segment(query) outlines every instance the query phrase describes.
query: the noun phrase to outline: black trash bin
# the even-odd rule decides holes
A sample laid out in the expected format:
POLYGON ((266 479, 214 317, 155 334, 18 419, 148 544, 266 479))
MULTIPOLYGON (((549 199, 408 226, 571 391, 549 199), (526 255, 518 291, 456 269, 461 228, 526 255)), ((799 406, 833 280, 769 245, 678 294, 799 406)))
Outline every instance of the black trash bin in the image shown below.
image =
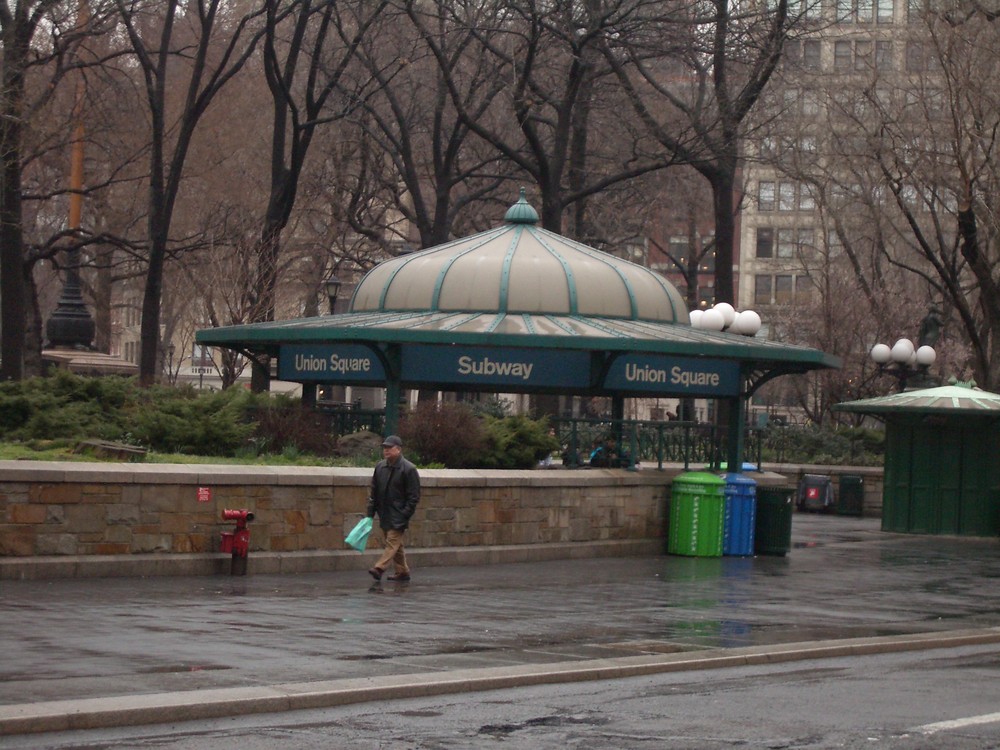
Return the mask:
POLYGON ((791 547, 791 535, 795 488, 776 486, 757 486, 756 491, 756 511, 754 533, 754 553, 761 555, 772 555, 785 556, 791 547))
POLYGON ((805 474, 799 482, 798 491, 797 506, 801 511, 828 512, 834 509, 834 497, 833 486, 831 477, 827 475, 805 474))
POLYGON ((840 475, 837 505, 837 515, 859 516, 863 516, 864 496, 863 476, 855 475, 846 475, 840 475))

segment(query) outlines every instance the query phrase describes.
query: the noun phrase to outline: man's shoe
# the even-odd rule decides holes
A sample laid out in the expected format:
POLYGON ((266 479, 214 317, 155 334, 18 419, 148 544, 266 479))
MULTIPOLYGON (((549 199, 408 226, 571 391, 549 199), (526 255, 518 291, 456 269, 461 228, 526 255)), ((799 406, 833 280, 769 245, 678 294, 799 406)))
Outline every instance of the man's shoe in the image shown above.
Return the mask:
POLYGON ((396 574, 394 575, 390 575, 388 578, 389 581, 400 582, 408 582, 411 580, 411 576, 408 574, 396 574))
POLYGON ((381 581, 382 575, 383 575, 383 571, 377 567, 373 567, 368 571, 371 576, 377 581, 381 581))

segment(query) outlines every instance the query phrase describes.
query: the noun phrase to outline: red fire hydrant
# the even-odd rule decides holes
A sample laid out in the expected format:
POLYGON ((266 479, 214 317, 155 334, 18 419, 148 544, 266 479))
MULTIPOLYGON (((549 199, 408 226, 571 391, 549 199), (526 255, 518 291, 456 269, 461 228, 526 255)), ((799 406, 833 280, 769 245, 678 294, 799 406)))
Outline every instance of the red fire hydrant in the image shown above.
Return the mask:
POLYGON ((246 575, 249 548, 250 532, 247 524, 254 519, 254 513, 245 509, 224 509, 222 513, 223 520, 236 521, 234 532, 221 532, 220 552, 232 554, 231 575, 246 575))

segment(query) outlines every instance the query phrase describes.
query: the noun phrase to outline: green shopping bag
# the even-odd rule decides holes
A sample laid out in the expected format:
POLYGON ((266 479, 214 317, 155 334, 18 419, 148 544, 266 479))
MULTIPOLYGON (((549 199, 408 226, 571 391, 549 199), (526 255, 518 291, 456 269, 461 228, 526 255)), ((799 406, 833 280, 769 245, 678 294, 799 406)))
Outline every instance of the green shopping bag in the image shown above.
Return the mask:
POLYGON ((356 526, 352 529, 345 539, 346 544, 360 552, 365 550, 369 536, 373 526, 373 521, 371 517, 366 516, 360 520, 356 526))

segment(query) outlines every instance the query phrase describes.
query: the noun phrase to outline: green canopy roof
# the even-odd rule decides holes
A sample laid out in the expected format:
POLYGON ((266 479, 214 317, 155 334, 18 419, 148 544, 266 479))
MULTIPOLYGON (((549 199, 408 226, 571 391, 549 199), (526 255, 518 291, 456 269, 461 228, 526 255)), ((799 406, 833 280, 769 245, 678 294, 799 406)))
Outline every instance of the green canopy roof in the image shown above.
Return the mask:
POLYGON ((537 348, 594 349, 608 351, 635 351, 744 360, 753 363, 784 363, 794 371, 840 366, 837 358, 807 347, 792 346, 744 336, 693 329, 690 325, 594 317, 489 313, 401 312, 345 313, 347 314, 217 328, 198 331, 198 343, 256 351, 273 352, 280 344, 348 342, 457 344, 491 346, 515 346, 537 348))
POLYGON ((946 414, 976 416, 993 416, 1000 417, 1000 395, 975 388, 963 386, 943 386, 933 388, 907 391, 886 396, 841 403, 834 406, 834 410, 876 415, 895 414, 946 414))
POLYGON ((505 224, 491 230, 386 261, 372 268, 357 285, 347 314, 223 327, 198 331, 197 343, 277 356, 282 345, 356 343, 375 345, 433 344, 542 349, 588 350, 612 355, 624 352, 738 360, 746 371, 766 380, 777 375, 841 366, 838 358, 808 347, 786 345, 752 337, 692 328, 682 294, 663 276, 650 269, 537 227, 537 213, 522 197, 508 212, 505 224))

